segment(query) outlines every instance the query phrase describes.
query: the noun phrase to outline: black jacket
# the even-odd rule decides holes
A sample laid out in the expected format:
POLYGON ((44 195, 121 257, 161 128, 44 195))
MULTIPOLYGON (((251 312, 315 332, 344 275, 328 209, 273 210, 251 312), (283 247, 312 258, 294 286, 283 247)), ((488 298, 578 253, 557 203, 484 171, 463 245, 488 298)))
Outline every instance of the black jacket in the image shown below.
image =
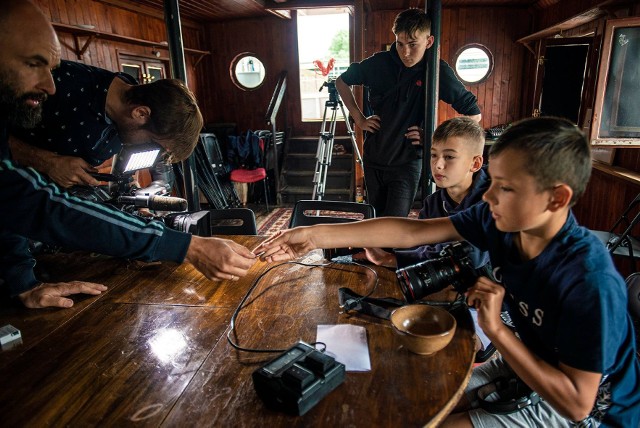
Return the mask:
MULTIPOLYGON (((405 140, 404 135, 410 126, 419 126, 423 123, 425 99, 424 95, 426 56, 421 62, 410 68, 405 67, 399 57, 394 43, 388 51, 380 52, 358 63, 352 63, 340 77, 348 85, 362 85, 369 89, 369 101, 372 113, 381 117, 381 128, 375 133, 367 134, 365 139, 363 160, 365 164, 379 168, 400 166, 422 157, 422 148, 405 140)), ((461 115, 470 115, 481 114, 477 103, 477 98, 462 85, 451 68, 445 61, 441 60, 439 73, 439 98, 449 104, 461 115)))

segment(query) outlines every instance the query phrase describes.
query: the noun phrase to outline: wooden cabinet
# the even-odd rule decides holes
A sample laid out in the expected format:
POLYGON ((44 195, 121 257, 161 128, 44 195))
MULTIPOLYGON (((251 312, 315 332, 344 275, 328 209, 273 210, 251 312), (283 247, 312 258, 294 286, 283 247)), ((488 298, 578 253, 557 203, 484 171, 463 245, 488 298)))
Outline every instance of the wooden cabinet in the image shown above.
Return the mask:
POLYGON ((128 74, 137 79, 141 83, 146 84, 166 77, 166 70, 164 62, 160 60, 156 60, 149 58, 130 56, 131 55, 119 55, 120 71, 128 74))

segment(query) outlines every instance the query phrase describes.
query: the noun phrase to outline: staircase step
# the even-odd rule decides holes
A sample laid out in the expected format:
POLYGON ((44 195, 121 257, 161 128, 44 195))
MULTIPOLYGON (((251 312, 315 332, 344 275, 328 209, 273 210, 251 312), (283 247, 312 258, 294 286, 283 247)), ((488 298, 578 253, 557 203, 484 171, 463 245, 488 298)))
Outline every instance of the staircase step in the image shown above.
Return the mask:
MULTIPOLYGON (((284 161, 283 170, 289 171, 294 170, 308 170, 315 171, 317 162, 315 154, 287 153, 284 161)), ((340 170, 347 170, 351 171, 353 168, 353 160, 350 154, 344 155, 333 155, 331 161, 331 165, 329 166, 329 170, 333 169, 340 170)))
MULTIPOLYGON (((284 186, 281 190, 282 203, 294 203, 299 200, 312 198, 313 188, 312 186, 284 186)), ((334 189, 326 188, 323 199, 328 200, 334 200, 347 201, 351 200, 350 189, 334 189)))
MULTIPOLYGON (((319 135, 314 137, 294 137, 290 138, 289 143, 288 150, 290 154, 297 153, 311 153, 315 155, 317 152, 318 146, 320 139, 319 135)), ((350 155, 351 149, 352 143, 350 137, 335 136, 333 141, 334 145, 341 144, 350 155)))

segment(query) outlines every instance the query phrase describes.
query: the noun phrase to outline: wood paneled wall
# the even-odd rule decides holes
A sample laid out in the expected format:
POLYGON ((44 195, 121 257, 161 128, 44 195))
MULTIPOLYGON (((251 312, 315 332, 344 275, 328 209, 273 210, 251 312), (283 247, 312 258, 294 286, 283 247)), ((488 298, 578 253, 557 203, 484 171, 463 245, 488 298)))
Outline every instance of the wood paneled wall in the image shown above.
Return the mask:
POLYGON ((207 26, 206 37, 208 38, 212 55, 203 61, 206 78, 203 84, 203 91, 207 95, 201 100, 206 123, 236 123, 239 131, 247 130, 268 129, 265 117, 279 74, 283 71, 287 71, 287 90, 277 120, 278 130, 284 130, 286 119, 299 110, 299 83, 297 57, 296 16, 290 20, 271 17, 259 19, 246 19, 220 23, 212 23, 207 26), (252 52, 263 64, 266 71, 264 83, 256 89, 247 91, 236 86, 231 79, 230 68, 234 57, 245 52, 252 52))
MULTIPOLYGON (((283 69, 288 71, 288 90, 285 102, 288 121, 292 135, 316 135, 319 129, 319 123, 301 123, 298 91, 296 22, 295 17, 289 21, 276 18, 263 20, 239 20, 226 23, 215 23, 208 26, 207 33, 213 54, 206 64, 211 70, 211 84, 219 83, 214 90, 205 91, 212 98, 203 100, 208 122, 233 122, 243 129, 256 129, 264 127, 263 117, 274 87, 277 74, 283 69), (264 64, 268 74, 264 85, 258 90, 247 92, 233 86, 229 77, 229 65, 236 54, 247 51, 255 52, 264 64)), ((483 112, 482 126, 489 127, 521 118, 523 75, 527 52, 516 40, 529 33, 530 15, 523 9, 482 7, 484 8, 443 9, 441 48, 441 57, 451 64, 456 52, 467 43, 479 43, 488 47, 494 54, 494 71, 485 82, 467 87, 477 96, 483 112)), ((399 11, 365 13, 364 57, 369 56, 396 40, 391 30, 394 18, 399 11)), ((457 115, 448 105, 441 103, 439 107, 439 122, 457 115)))
MULTIPOLYGON (((484 82, 472 85, 466 85, 468 89, 476 95, 483 115, 482 126, 486 128, 500 124, 511 122, 522 117, 522 90, 524 81, 523 76, 527 52, 523 46, 517 43, 518 39, 529 33, 532 19, 525 9, 498 7, 469 8, 443 9, 442 14, 440 46, 440 57, 453 66, 456 54, 465 44, 476 43, 484 45, 494 54, 494 70, 484 82)), ((399 11, 386 11, 367 14, 366 20, 365 57, 371 55, 394 41, 395 37, 391 30, 395 17, 399 11)), ((439 102, 438 123, 458 115, 447 103, 439 102)))
MULTIPOLYGON (((156 17, 111 6, 92 0, 35 0, 36 4, 50 17, 52 22, 71 25, 85 24, 94 26, 96 32, 110 33, 150 41, 166 41, 167 37, 164 20, 160 17, 156 17)), ((157 59, 152 53, 152 47, 97 38, 90 43, 82 58, 78 59, 74 51, 74 38, 71 33, 57 32, 62 45, 62 58, 92 65, 114 71, 119 70, 118 53, 123 53, 157 59)), ((203 26, 190 24, 182 27, 184 47, 206 51, 207 47, 205 42, 203 26)), ((197 57, 187 53, 185 59, 187 66, 187 80, 189 86, 200 99, 204 95, 198 91, 200 74, 198 70, 199 66, 193 67, 197 57)), ((161 59, 167 62, 167 70, 169 74, 168 50, 159 45, 156 49, 161 52, 161 59)), ((79 37, 81 47, 85 42, 87 37, 79 37)))

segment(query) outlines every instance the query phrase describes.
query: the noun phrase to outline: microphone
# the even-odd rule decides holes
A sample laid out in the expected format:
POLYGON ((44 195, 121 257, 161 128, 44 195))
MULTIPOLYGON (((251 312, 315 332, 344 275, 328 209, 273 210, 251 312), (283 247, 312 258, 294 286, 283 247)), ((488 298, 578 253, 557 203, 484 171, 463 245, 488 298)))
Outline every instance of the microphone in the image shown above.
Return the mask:
POLYGON ((141 207, 161 211, 185 211, 187 208, 187 201, 182 198, 162 196, 154 195, 149 196, 119 196, 117 200, 119 204, 128 205, 133 205, 136 207, 141 207))

